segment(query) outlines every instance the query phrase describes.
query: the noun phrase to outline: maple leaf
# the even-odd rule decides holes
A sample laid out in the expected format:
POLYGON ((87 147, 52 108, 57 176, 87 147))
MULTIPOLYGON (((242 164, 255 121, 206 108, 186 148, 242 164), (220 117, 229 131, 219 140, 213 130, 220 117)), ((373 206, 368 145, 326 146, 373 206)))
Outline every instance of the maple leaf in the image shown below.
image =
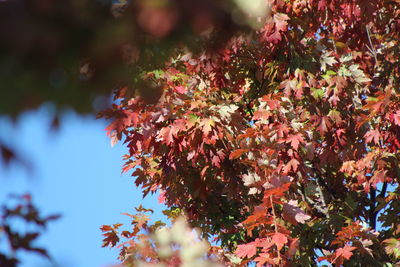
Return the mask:
POLYGON ((353 172, 355 168, 355 161, 353 160, 349 161, 347 161, 343 162, 342 166, 340 170, 342 172, 346 173, 350 175, 352 175, 353 172))
POLYGON ((298 167, 300 163, 297 159, 293 158, 284 166, 283 171, 283 173, 287 174, 288 173, 291 171, 296 172, 298 167))
POLYGON ((296 226, 298 223, 303 224, 312 217, 308 215, 302 210, 298 207, 298 201, 296 200, 291 200, 287 203, 284 203, 283 208, 283 218, 296 226))
POLYGON ((395 125, 400 126, 400 110, 397 110, 399 111, 395 111, 397 112, 393 114, 393 122, 394 120, 395 125))
POLYGON ((321 11, 325 11, 325 10, 327 7, 327 1, 325 0, 321 0, 319 1, 318 2, 318 10, 321 11))
POLYGON ((291 182, 280 185, 279 187, 268 189, 264 191, 264 199, 268 199, 270 196, 279 197, 283 196, 288 190, 291 184, 291 182))
POLYGON ((320 58, 321 70, 325 72, 326 70, 326 65, 333 66, 333 64, 337 63, 336 59, 332 56, 329 56, 333 53, 330 51, 329 52, 323 53, 320 58))
POLYGON ((352 246, 344 245, 346 246, 342 248, 338 248, 335 252, 335 256, 338 258, 341 257, 347 260, 349 260, 353 254, 352 251, 357 248, 352 246))
POLYGON ((274 13, 274 18, 275 26, 277 31, 286 31, 288 23, 287 22, 289 19, 288 15, 283 13, 276 13, 275 15, 274 13))
POLYGON ((103 225, 100 229, 101 231, 106 232, 113 230, 113 228, 111 226, 107 225, 103 225))
POLYGON ((257 110, 254 114, 253 118, 251 119, 256 120, 268 120, 268 118, 273 114, 270 111, 266 110, 257 110))
POLYGON ((109 246, 114 247, 119 241, 120 240, 118 236, 115 231, 111 231, 103 234, 105 237, 103 240, 103 242, 102 247, 106 247, 109 246))
POLYGON ((251 243, 239 245, 238 246, 235 252, 237 256, 238 256, 242 258, 246 258, 244 257, 250 258, 257 254, 257 249, 255 245, 254 245, 252 241, 251 243))
POLYGON ((245 186, 249 186, 255 183, 260 181, 261 179, 259 175, 257 173, 251 172, 252 173, 244 174, 242 177, 245 186))
POLYGON ((385 182, 387 179, 387 174, 386 176, 387 170, 379 170, 377 171, 376 171, 371 179, 371 184, 375 189, 376 187, 376 185, 381 182, 385 182))
POLYGON ((168 145, 172 144, 174 140, 173 139, 173 133, 172 128, 167 126, 168 127, 163 127, 160 131, 158 135, 159 140, 161 140, 163 141, 168 145))
POLYGON ((380 111, 381 107, 384 103, 382 99, 378 97, 379 98, 373 97, 368 97, 366 100, 367 104, 363 106, 364 111, 365 110, 369 110, 372 113, 377 113, 380 111))
POLYGON ((201 120, 200 125, 202 127, 204 136, 208 136, 208 135, 211 131, 213 126, 215 125, 215 121, 212 119, 206 118, 208 119, 205 119, 201 120))
POLYGON ((265 26, 263 30, 263 39, 267 41, 267 42, 278 43, 282 39, 281 35, 281 31, 286 31, 288 23, 286 22, 290 19, 289 18, 286 14, 280 13, 276 13, 269 21, 265 26))
POLYGON ((160 190, 158 198, 158 203, 160 204, 165 203, 166 199, 166 191, 162 190, 160 190))
POLYGON ((371 129, 373 130, 369 130, 364 136, 366 143, 370 143, 373 140, 375 144, 379 145, 379 141, 381 137, 380 133, 378 129, 371 129))
POLYGON ((302 134, 299 133, 295 135, 291 135, 286 138, 286 143, 291 143, 292 148, 297 151, 300 143, 304 143, 304 138, 303 140, 302 134))
POLYGON ((235 113, 238 108, 238 106, 232 104, 230 105, 221 105, 215 106, 215 107, 222 118, 227 120, 230 121, 233 113, 235 113))
POLYGON ((370 82, 371 80, 370 78, 366 77, 366 76, 363 71, 359 69, 359 65, 358 64, 354 64, 349 67, 349 72, 350 70, 351 74, 356 82, 360 84, 370 82))
POLYGON ((176 86, 175 89, 175 91, 181 94, 185 94, 187 93, 187 89, 183 86, 176 86))
POLYGON ((328 117, 326 116, 324 116, 320 118, 319 127, 318 125, 318 130, 322 136, 325 132, 327 132, 331 125, 331 124, 328 117))
POLYGON ((248 149, 238 149, 234 151, 230 154, 229 159, 231 159, 231 160, 239 158, 242 154, 246 153, 250 150, 248 149))
POLYGON ((278 264, 279 259, 278 259, 267 253, 260 253, 259 256, 254 259, 255 262, 257 262, 257 265, 255 266, 260 267, 265 266, 265 263, 268 263, 274 265, 278 264))
POLYGON ((273 234, 272 239, 273 242, 277 247, 279 251, 284 245, 288 243, 288 239, 286 235, 283 234, 278 232, 278 233, 273 234))
POLYGON ((291 256, 295 255, 299 249, 300 242, 299 238, 295 238, 291 240, 289 247, 288 254, 291 256))
POLYGON ((126 213, 122 213, 122 215, 125 215, 130 217, 133 218, 132 223, 134 225, 138 228, 140 229, 142 228, 147 224, 150 219, 148 215, 143 214, 133 215, 126 213))
POLYGON ((383 243, 387 246, 385 246, 385 250, 387 253, 392 255, 397 258, 400 258, 400 239, 392 238, 388 238, 390 239, 386 239, 381 243, 383 243))

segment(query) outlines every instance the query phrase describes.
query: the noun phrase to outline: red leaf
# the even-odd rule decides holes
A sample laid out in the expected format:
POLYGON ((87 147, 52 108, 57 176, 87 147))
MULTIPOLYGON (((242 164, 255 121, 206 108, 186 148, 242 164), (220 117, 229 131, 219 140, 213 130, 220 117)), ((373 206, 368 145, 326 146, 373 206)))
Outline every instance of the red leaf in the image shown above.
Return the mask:
POLYGON ((281 31, 286 31, 287 29, 287 24, 288 26, 287 20, 289 20, 289 18, 286 14, 280 13, 276 13, 273 17, 265 26, 263 30, 263 39, 267 41, 267 42, 278 43, 282 39, 281 35, 281 31))
POLYGON ((379 130, 375 129, 376 130, 371 130, 367 132, 364 136, 364 137, 366 141, 366 143, 368 143, 372 141, 373 140, 375 144, 379 144, 379 141, 381 136, 379 130))
POLYGON ((299 163, 300 164, 298 160, 294 158, 293 158, 284 166, 283 171, 286 175, 288 173, 292 170, 294 172, 296 172, 298 168, 299 163))
POLYGON ((264 191, 264 199, 269 198, 271 196, 279 197, 283 196, 285 192, 287 192, 291 184, 292 183, 286 183, 279 187, 270 189, 264 191))
POLYGON ((331 124, 328 117, 324 116, 323 116, 320 121, 318 128, 318 130, 322 136, 326 131, 327 133, 328 129, 329 127, 330 129, 331 124))
POLYGON ((255 245, 254 245, 252 241, 251 243, 239 245, 238 246, 235 253, 238 257, 243 258, 247 257, 250 258, 254 256, 256 254, 257 250, 255 245))
POLYGON ((107 225, 103 225, 100 229, 101 231, 105 232, 113 230, 111 226, 107 225))
POLYGON ((400 110, 397 111, 397 112, 393 114, 393 118, 394 122, 397 126, 400 126, 400 110))
POLYGON ((303 140, 302 134, 299 133, 295 135, 291 135, 287 138, 286 139, 286 143, 291 143, 292 148, 297 151, 298 149, 298 147, 300 143, 304 143, 304 138, 303 140))
POLYGON ((318 10, 320 11, 324 11, 326 9, 327 5, 327 4, 326 0, 320 0, 318 3, 318 10))
POLYGON ((173 132, 171 128, 172 127, 163 127, 160 131, 158 135, 158 139, 159 138, 163 141, 168 145, 172 144, 173 142, 173 132))
POLYGON ((278 249, 279 251, 288 241, 287 236, 281 233, 275 233, 272 237, 272 241, 274 242, 278 249))
POLYGON ((383 182, 387 181, 387 175, 386 177, 387 170, 379 170, 377 171, 376 171, 371 179, 371 183, 374 188, 376 188, 376 185, 380 182, 384 183, 383 182))
POLYGON ((254 259, 255 262, 257 262, 257 267, 261 266, 265 266, 265 263, 270 263, 268 264, 276 265, 278 263, 278 259, 276 258, 272 258, 270 254, 266 253, 260 253, 259 256, 254 259))
POLYGON ((378 113, 381 108, 381 107, 384 103, 383 98, 384 100, 384 96, 382 94, 378 94, 378 97, 371 97, 366 100, 367 104, 363 106, 363 109, 366 110, 370 111, 372 113, 378 113))

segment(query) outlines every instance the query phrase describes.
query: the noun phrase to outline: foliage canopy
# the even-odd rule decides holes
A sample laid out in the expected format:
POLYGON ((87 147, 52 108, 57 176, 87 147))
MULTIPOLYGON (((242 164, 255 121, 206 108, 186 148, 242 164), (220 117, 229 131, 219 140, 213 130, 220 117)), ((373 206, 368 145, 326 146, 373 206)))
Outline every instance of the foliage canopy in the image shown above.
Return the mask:
MULTIPOLYGON (((142 72, 140 81, 121 87, 115 94, 116 105, 100 115, 113 119, 107 130, 113 142, 123 139, 129 151, 125 158, 124 172, 132 171, 136 185, 143 187, 144 194, 160 192, 160 199, 170 208, 165 213, 173 219, 179 214, 185 217, 191 226, 201 228, 203 238, 215 237, 218 245, 211 246, 208 252, 209 258, 228 266, 242 266, 253 261, 259 266, 313 266, 320 260, 336 266, 392 266, 400 261, 400 208, 399 201, 400 153, 400 106, 399 75, 400 1, 322 0, 269 0, 265 2, 267 8, 260 27, 251 31, 238 31, 218 50, 201 49, 191 51, 184 47, 173 49, 162 67, 142 72), (135 92, 135 86, 147 84, 148 94, 135 92)), ((183 262, 184 255, 166 249, 159 239, 161 225, 151 225, 141 211, 133 217, 134 230, 121 233, 129 241, 121 245, 121 259, 129 266, 139 264, 140 259, 154 264, 183 262)), ((103 228, 106 236, 104 245, 117 245, 119 238, 117 226, 103 228)))

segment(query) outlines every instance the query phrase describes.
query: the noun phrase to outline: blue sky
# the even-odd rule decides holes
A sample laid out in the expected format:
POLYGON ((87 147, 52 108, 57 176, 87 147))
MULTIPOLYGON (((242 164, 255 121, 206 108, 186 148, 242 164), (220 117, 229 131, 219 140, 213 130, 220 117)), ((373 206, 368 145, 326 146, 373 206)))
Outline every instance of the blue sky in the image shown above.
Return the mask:
POLYGON ((99 228, 102 224, 125 223, 130 222, 120 213, 125 212, 133 212, 135 206, 142 204, 146 207, 156 209, 156 214, 151 218, 160 219, 162 209, 155 196, 142 199, 140 190, 135 188, 132 177, 128 174, 121 175, 121 168, 123 164, 122 155, 127 151, 122 144, 118 144, 112 148, 104 130, 106 125, 105 121, 97 120, 90 116, 82 117, 71 112, 64 115, 59 131, 55 132, 48 129, 51 116, 51 108, 47 106, 35 111, 23 114, 14 127, 6 118, 0 118, 0 140, 16 148, 21 155, 32 163, 33 167, 32 171, 14 164, 7 168, 0 166, 0 202, 1 204, 9 193, 32 193, 34 202, 44 214, 61 213, 63 217, 57 221, 50 223, 49 227, 37 244, 47 248, 57 264, 53 264, 39 256, 26 253, 22 254, 23 263, 20 267, 44 267, 55 266, 94 267, 108 266, 117 262, 117 251, 107 248, 101 248, 102 237, 99 228))

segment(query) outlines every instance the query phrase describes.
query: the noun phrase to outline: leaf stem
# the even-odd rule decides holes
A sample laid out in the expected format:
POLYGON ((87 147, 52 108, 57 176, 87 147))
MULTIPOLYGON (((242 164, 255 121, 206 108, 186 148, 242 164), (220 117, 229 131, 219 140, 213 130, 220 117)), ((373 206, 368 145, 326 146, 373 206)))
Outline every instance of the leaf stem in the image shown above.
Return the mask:
MULTIPOLYGON (((274 224, 275 232, 278 233, 278 228, 276 219, 276 215, 273 202, 272 196, 271 194, 270 198, 272 210, 273 215, 274 219, 274 224)), ((280 251, 278 247, 277 248, 278 258, 280 262, 281 260, 280 251)))

